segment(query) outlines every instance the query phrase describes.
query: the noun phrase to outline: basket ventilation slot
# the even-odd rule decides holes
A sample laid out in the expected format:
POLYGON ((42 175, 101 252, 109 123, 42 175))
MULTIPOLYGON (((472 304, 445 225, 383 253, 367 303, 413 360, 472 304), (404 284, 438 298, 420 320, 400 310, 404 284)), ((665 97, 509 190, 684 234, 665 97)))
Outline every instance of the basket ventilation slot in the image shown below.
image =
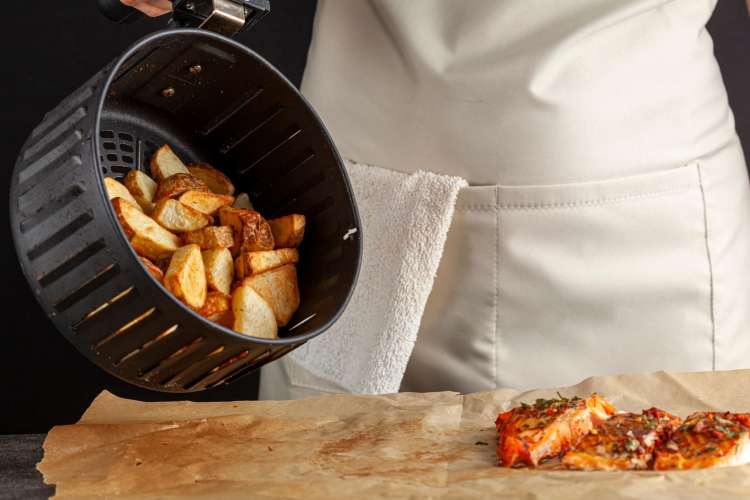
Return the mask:
POLYGON ((220 153, 226 154, 248 139, 254 134, 265 127, 276 119, 281 114, 284 109, 283 106, 276 106, 269 114, 269 115, 258 124, 246 132, 224 143, 219 149, 220 153))
POLYGON ((120 271, 118 264, 111 264, 101 271, 93 278, 56 303, 54 307, 57 312, 62 312, 68 309, 116 276, 120 271))
POLYGON ((82 119, 86 117, 86 110, 82 107, 80 107, 71 114, 51 130, 43 136, 34 144, 26 149, 23 156, 23 160, 25 161, 37 155, 71 128, 79 123, 82 119))
POLYGON ((61 196, 44 205, 34 214, 23 220, 20 224, 20 230, 23 234, 37 226, 46 220, 52 215, 57 213, 73 201, 85 191, 82 186, 76 184, 67 189, 61 196))
POLYGON ((158 335, 141 346, 135 349, 121 358, 115 362, 115 366, 118 366, 127 361, 131 359, 138 354, 148 349, 160 340, 172 334, 179 328, 177 324, 171 326, 165 330, 159 333, 158 335))
MULTIPOLYGON (((77 145, 79 144, 83 136, 81 131, 77 130, 67 137, 65 141, 35 161, 23 167, 19 173, 19 192, 23 195, 35 185, 42 176, 42 174, 47 174, 62 165, 57 161, 77 145)), ((72 156, 69 161, 74 162, 76 167, 82 164, 79 156, 72 156)), ((67 161, 61 164, 68 163, 67 161)))
POLYGON ((28 258, 31 260, 37 259, 69 237, 92 221, 94 218, 92 212, 85 212, 57 231, 48 238, 36 246, 27 253, 28 258))
POLYGON ((210 134, 234 116, 262 93, 264 89, 260 87, 256 89, 248 91, 242 95, 226 109, 220 113, 200 129, 199 133, 205 136, 210 134))
POLYGON ((73 270, 98 252, 106 247, 104 241, 100 239, 92 243, 51 271, 42 276, 38 281, 42 287, 46 287, 73 270))
POLYGON ((101 340, 95 344, 95 348, 99 348, 125 332, 131 329, 151 316, 157 310, 154 306, 126 323, 120 327, 111 334, 101 340))

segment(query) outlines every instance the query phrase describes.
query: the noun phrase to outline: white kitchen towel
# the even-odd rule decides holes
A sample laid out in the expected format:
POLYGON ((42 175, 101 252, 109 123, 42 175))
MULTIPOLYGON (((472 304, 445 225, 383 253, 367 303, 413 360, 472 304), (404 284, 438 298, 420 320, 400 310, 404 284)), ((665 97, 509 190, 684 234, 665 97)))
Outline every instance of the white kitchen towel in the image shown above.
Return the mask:
POLYGON ((333 382, 352 393, 377 394, 398 392, 406 367, 414 346, 422 317, 439 265, 459 190, 468 185, 464 179, 421 171, 407 174, 348 161, 347 167, 360 214, 363 231, 363 257, 357 286, 346 310, 331 329, 289 354, 297 363, 317 376, 333 382))

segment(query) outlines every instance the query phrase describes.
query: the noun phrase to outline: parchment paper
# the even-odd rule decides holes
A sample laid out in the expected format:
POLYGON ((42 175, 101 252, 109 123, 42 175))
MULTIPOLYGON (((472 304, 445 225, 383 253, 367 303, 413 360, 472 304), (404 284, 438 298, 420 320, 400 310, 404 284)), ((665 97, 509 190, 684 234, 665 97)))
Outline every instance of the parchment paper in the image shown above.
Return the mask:
MULTIPOLYGON (((76 425, 54 427, 44 444, 44 457, 38 466, 48 484, 57 484, 57 498, 161 498, 176 496, 195 498, 457 498, 477 497, 514 498, 681 498, 750 498, 750 466, 697 471, 653 472, 590 472, 508 469, 496 466, 494 421, 498 412, 522 401, 530 402, 539 397, 554 397, 556 389, 524 392, 501 390, 465 395, 454 393, 402 394, 382 396, 329 396, 298 401, 207 403, 180 402, 148 403, 120 399, 107 392, 100 394, 76 425)), ((698 410, 750 411, 750 370, 727 372, 680 374, 659 373, 590 378, 573 387, 558 389, 566 397, 598 392, 622 410, 636 411, 653 405, 683 416, 698 410)))

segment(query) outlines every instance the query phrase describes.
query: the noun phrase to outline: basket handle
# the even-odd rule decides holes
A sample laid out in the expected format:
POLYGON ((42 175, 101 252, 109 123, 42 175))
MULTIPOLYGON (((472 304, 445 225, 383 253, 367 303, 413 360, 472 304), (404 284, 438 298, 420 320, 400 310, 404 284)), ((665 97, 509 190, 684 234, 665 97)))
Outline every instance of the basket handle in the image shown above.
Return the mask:
MULTIPOLYGON (((172 24, 181 27, 198 27, 231 37, 249 28, 254 25, 270 12, 270 0, 171 0, 173 4, 172 24)), ((135 8, 124 5, 120 0, 97 0, 98 8, 103 15, 112 21, 119 23, 131 23, 144 15, 135 8)))

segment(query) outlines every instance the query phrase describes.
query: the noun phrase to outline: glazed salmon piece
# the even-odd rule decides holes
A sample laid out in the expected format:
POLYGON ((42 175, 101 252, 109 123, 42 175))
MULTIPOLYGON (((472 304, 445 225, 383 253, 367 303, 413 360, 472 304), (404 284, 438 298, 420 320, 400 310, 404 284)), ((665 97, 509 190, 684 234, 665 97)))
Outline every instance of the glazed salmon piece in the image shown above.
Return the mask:
POLYGON ((708 468, 750 464, 750 413, 710 412, 698 412, 689 416, 664 444, 657 449, 654 466, 656 470, 708 468))
POLYGON ((589 398, 583 399, 576 397, 569 399, 558 395, 558 399, 537 399, 534 404, 525 404, 500 414, 496 421, 498 436, 497 454, 500 466, 511 467, 523 465, 535 466, 545 459, 560 455, 579 443, 582 438, 589 433, 594 426, 599 424, 615 413, 614 407, 597 394, 592 394, 589 398))
POLYGON ((567 468, 585 470, 641 470, 650 468, 654 455, 654 450, 669 437, 680 424, 681 418, 653 407, 639 413, 622 413, 614 415, 593 429, 575 448, 564 455, 562 462, 567 468))

